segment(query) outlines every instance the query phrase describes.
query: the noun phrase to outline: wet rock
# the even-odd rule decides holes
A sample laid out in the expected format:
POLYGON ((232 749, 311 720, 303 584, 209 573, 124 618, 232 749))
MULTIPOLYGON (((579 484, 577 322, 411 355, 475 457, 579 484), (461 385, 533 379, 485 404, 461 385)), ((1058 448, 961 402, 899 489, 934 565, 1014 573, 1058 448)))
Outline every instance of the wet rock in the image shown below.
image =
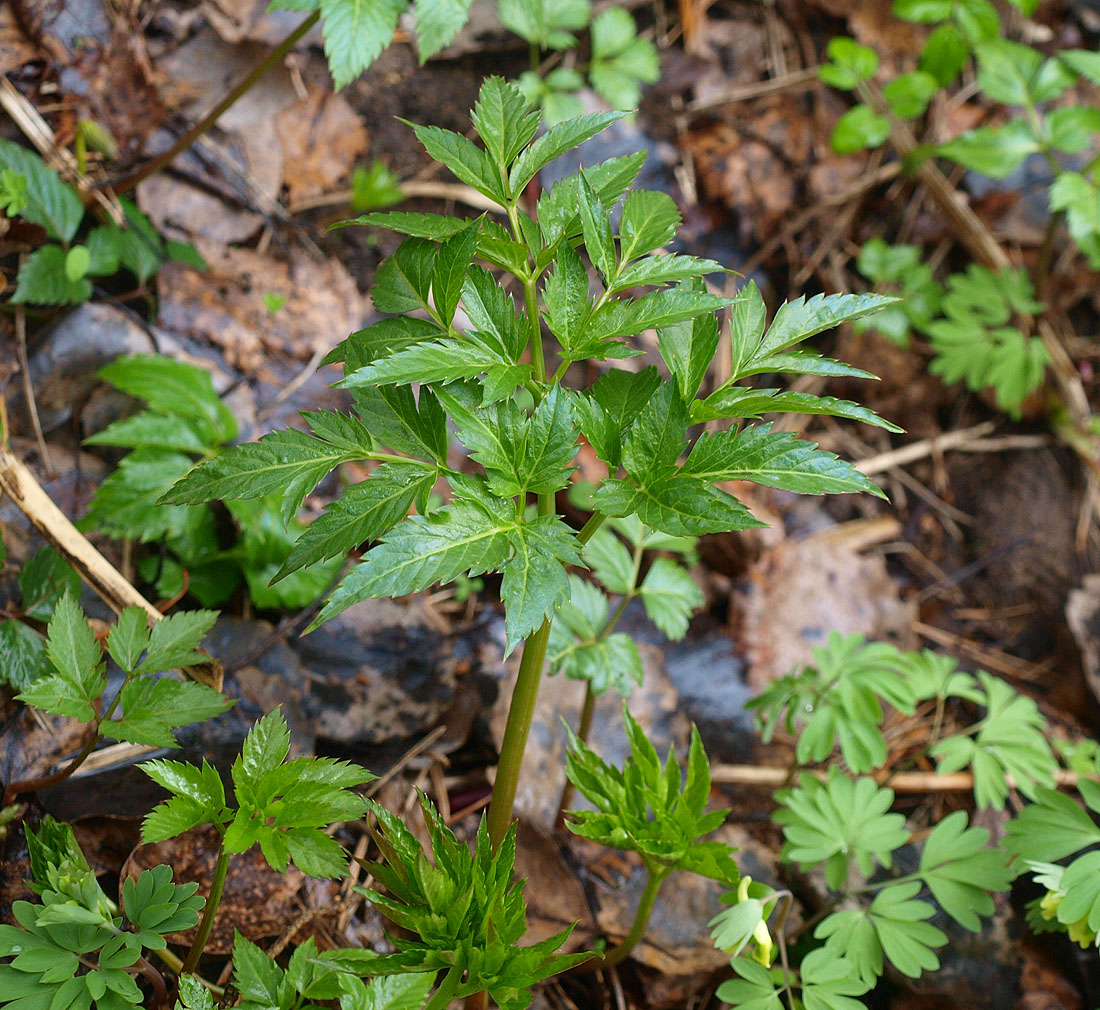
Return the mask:
MULTIPOLYGON (((98 370, 121 355, 151 353, 156 349, 152 336, 125 313, 108 304, 85 302, 63 317, 37 339, 29 360, 29 367, 40 419, 44 431, 49 432, 65 424, 99 381, 94 375, 98 370)), ((11 411, 14 429, 21 434, 29 433, 25 410, 21 404, 11 411)))
POLYGON ((292 639, 289 645, 304 669, 302 709, 320 743, 358 750, 400 746, 430 730, 441 721, 454 697, 457 674, 473 662, 475 645, 471 639, 446 635, 427 619, 422 601, 401 602, 388 599, 376 599, 357 604, 305 637, 292 639))
POLYGON ((732 640, 725 634, 713 633, 699 639, 689 638, 668 648, 664 658, 668 677, 680 698, 685 715, 697 725, 711 761, 747 762, 752 760, 756 742, 752 715, 743 707, 754 694, 744 679, 744 663, 736 654, 732 640))

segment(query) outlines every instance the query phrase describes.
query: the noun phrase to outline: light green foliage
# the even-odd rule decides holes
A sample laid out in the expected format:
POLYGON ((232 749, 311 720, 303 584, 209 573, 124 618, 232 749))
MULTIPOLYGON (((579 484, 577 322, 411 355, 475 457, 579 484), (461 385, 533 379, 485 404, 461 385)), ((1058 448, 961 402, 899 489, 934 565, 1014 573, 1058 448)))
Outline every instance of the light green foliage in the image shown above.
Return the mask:
POLYGON ((904 346, 908 344, 911 329, 924 334, 933 320, 938 318, 944 292, 934 277, 931 268, 921 261, 921 250, 916 245, 890 245, 877 236, 864 244, 857 260, 857 266, 861 274, 880 289, 900 296, 899 302, 870 317, 857 321, 854 326, 860 331, 873 330, 904 346))
POLYGON ((62 557, 51 546, 42 546, 23 566, 18 575, 20 601, 15 615, 0 621, 0 682, 18 691, 30 687, 32 683, 52 672, 44 638, 24 620, 48 621, 59 599, 67 593, 76 596, 80 591, 79 577, 62 557))
POLYGON ((34 153, 10 141, 0 139, 0 208, 11 217, 20 217, 44 228, 51 241, 30 253, 19 271, 12 304, 72 305, 92 297, 91 278, 108 277, 124 268, 144 284, 167 260, 182 259, 194 262, 198 256, 190 246, 163 241, 147 218, 131 201, 120 199, 126 220, 123 228, 113 223, 94 226, 80 245, 72 244, 85 219, 85 210, 77 190, 65 182, 34 153))
POLYGON ((1024 808, 1016 819, 1009 822, 1005 848, 1020 859, 1014 866, 1019 873, 1030 872, 1038 883, 1047 889, 1045 896, 1029 904, 1028 922, 1037 931, 1061 930, 1083 948, 1100 947, 1100 888, 1097 884, 1100 861, 1094 848, 1100 840, 1100 830, 1092 815, 1100 813, 1100 787, 1093 781, 1083 779, 1077 784, 1085 808, 1074 798, 1047 788, 1038 789, 1034 802, 1024 808), (1072 857, 1066 866, 1057 862, 1072 857))
POLYGON ((259 720, 251 729, 231 770, 237 808, 227 805, 224 787, 216 771, 205 760, 201 768, 187 763, 160 759, 143 763, 140 768, 173 796, 153 809, 142 822, 142 837, 147 843, 166 840, 202 824, 211 824, 221 836, 226 853, 241 853, 258 843, 269 865, 283 873, 291 860, 312 877, 338 877, 346 874, 347 862, 340 845, 322 830, 332 824, 357 819, 366 811, 366 802, 350 789, 376 777, 357 765, 326 758, 304 757, 289 759, 290 733, 278 708, 259 720))
MULTIPOLYGON (((702 593, 681 564, 666 554, 655 558, 644 578, 640 575, 646 550, 661 550, 677 554, 689 563, 694 557, 694 538, 676 538, 648 529, 634 517, 607 520, 585 547, 581 555, 599 586, 571 574, 568 598, 559 609, 551 633, 547 657, 549 673, 585 681, 596 696, 613 687, 622 697, 629 697, 643 678, 643 664, 633 637, 613 628, 631 600, 640 597, 648 617, 668 639, 680 640, 686 633, 691 615, 705 601, 702 593), (608 593, 620 597, 612 614, 608 593)), ((588 505, 584 495, 576 494, 573 501, 582 507, 588 505)))
POLYGON ((892 852, 908 841, 904 815, 889 812, 894 796, 892 789, 878 787, 868 777, 852 780, 835 767, 830 769, 826 783, 809 774, 801 775, 799 787, 781 791, 777 796, 782 808, 773 819, 784 827, 783 858, 806 866, 824 863, 827 884, 834 890, 847 889, 853 863, 865 878, 871 874, 876 864, 888 869, 892 866, 892 852))
POLYGON ((710 790, 709 764, 697 730, 693 727, 685 777, 671 750, 662 765, 656 750, 624 705, 623 720, 631 751, 621 770, 606 763, 570 732, 567 777, 596 810, 570 810, 568 826, 573 833, 610 847, 639 853, 650 873, 661 878, 676 870, 689 870, 734 886, 740 877, 728 844, 699 841, 722 825, 728 811, 706 811, 710 790))
POLYGON ((207 988, 193 976, 184 975, 179 978, 179 994, 174 1010, 217 1010, 213 997, 207 988))
POLYGON ((356 457, 360 447, 371 444, 370 436, 358 423, 333 412, 306 414, 316 436, 293 430, 267 436, 255 445, 265 467, 254 500, 235 502, 228 506, 239 531, 239 541, 228 549, 221 545, 213 512, 206 506, 185 505, 159 506, 157 500, 191 469, 196 457, 211 460, 215 480, 232 477, 231 456, 220 455, 237 433, 237 422, 215 392, 209 373, 194 365, 155 355, 137 355, 120 358, 102 369, 99 376, 129 395, 144 401, 147 409, 114 423, 85 440, 87 444, 132 449, 97 490, 81 525, 117 537, 162 544, 171 555, 150 555, 139 562, 139 572, 162 596, 173 597, 186 589, 207 607, 226 601, 243 580, 255 605, 265 608, 298 608, 312 604, 330 583, 348 547, 299 563, 278 586, 269 585, 291 554, 304 527, 295 515, 308 490, 334 465, 356 457))
POLYGON ((808 954, 801 962, 797 979, 785 979, 782 970, 771 970, 748 958, 738 957, 733 960, 732 967, 738 977, 722 983, 715 994, 721 1001, 741 1010, 783 1010, 784 1006, 797 1005, 784 1001, 784 995, 789 1001, 792 988, 799 991, 802 1005, 808 1010, 864 1010, 864 1004, 855 998, 869 991, 871 984, 861 979, 851 961, 823 950, 816 950, 808 954))
MULTIPOLYGON (((567 176, 539 199, 537 221, 520 209, 523 190, 542 166, 621 118, 617 113, 587 115, 558 124, 536 138, 538 117, 515 88, 492 77, 482 87, 473 115, 483 146, 448 130, 414 125, 417 138, 457 176, 508 209, 509 231, 487 218, 464 222, 431 214, 382 213, 359 219, 411 236, 377 271, 374 303, 391 316, 349 337, 329 358, 344 363, 355 415, 308 414, 316 435, 280 431, 201 463, 162 497, 172 508, 190 508, 213 498, 254 499, 282 490, 284 519, 323 475, 348 459, 375 460, 385 465, 332 506, 278 572, 279 579, 367 540, 378 541, 332 594, 317 623, 368 597, 404 595, 459 578, 501 572, 509 650, 538 628, 570 598, 569 566, 584 564, 577 535, 554 513, 552 494, 568 485, 581 434, 613 471, 626 470, 597 489, 591 504, 609 518, 644 523, 650 535, 681 537, 760 525, 718 482, 741 478, 809 493, 876 490, 849 465, 793 437, 750 425, 691 447, 686 432, 693 422, 789 409, 857 417, 893 428, 870 412, 842 400, 770 390, 760 395, 734 382, 760 372, 866 375, 794 346, 831 327, 876 311, 892 300, 878 295, 801 299, 783 306, 765 334, 763 301, 753 286, 736 301, 733 377, 704 400, 697 396, 718 341, 715 311, 730 301, 707 293, 698 276, 723 269, 715 262, 653 252, 670 242, 680 221, 674 202, 664 194, 627 190, 642 163, 640 155, 616 159, 567 176), (568 362, 634 356, 630 338, 649 327, 657 327, 662 357, 677 381, 661 384, 656 369, 610 370, 586 390, 569 390, 559 383, 568 362), (448 466, 448 418, 477 471, 465 474, 448 466), (540 317, 556 340, 561 365, 554 375, 544 362, 540 317), (524 295, 521 306, 478 258, 513 275, 524 295), (426 514, 427 494, 442 477, 450 487, 449 503, 426 514), (597 270, 603 285, 593 292, 580 249, 597 270), (618 235, 607 215, 622 200, 618 235), (533 496, 541 502, 537 515, 527 509, 533 496)), ((679 634, 697 594, 664 562, 636 590, 663 630, 679 634)), ((620 688, 637 668, 625 642, 608 635, 599 650, 623 669, 620 688)), ((577 629, 596 620, 601 603, 593 596, 589 614, 570 611, 577 629)))
POLYGON ((375 210, 396 204, 405 198, 400 185, 400 180, 382 161, 374 160, 368 168, 357 167, 353 170, 351 182, 352 188, 351 206, 355 211, 363 212, 375 210))
POLYGON ((10 168, 4 168, 0 173, 0 208, 8 217, 15 217, 28 206, 30 196, 28 182, 26 176, 10 168))
MULTIPOLYGON (((439 973, 445 973, 424 1010, 443 1010, 451 1000, 485 990, 502 1010, 523 1010, 531 1000, 530 990, 536 983, 588 958, 587 954, 557 955, 573 927, 531 946, 518 946, 526 930, 523 883, 514 881, 515 826, 494 853, 484 821, 480 825, 473 850, 454 835, 425 796, 420 800, 431 843, 430 860, 415 835, 395 815, 371 801, 370 810, 379 821, 378 841, 383 860, 368 867, 380 890, 361 891, 386 918, 418 938, 392 937, 397 952, 382 956, 369 951, 344 951, 333 958, 354 972, 375 974, 426 973, 427 983, 439 973)), ((359 1010, 372 1004, 341 1003, 341 1010, 359 1010)))
POLYGON ((148 629, 146 613, 137 607, 126 608, 107 636, 106 651, 127 677, 115 696, 103 707, 107 682, 103 650, 77 603, 67 592, 57 601, 49 621, 46 649, 50 672, 37 678, 18 695, 21 701, 47 712, 93 723, 101 736, 156 747, 176 747, 175 729, 219 715, 233 704, 216 691, 198 683, 159 676, 166 671, 210 660, 197 649, 216 616, 213 612, 197 611, 169 615, 148 629))
POLYGON ((100 1010, 127 1010, 144 1005, 144 997, 131 972, 146 950, 162 950, 167 946, 165 936, 195 927, 205 900, 196 894, 198 884, 173 884, 171 867, 159 866, 124 881, 121 912, 106 898, 77 843, 71 828, 47 817, 38 832, 26 830, 36 889, 42 904, 16 901, 11 910, 18 925, 0 925, 0 959, 12 959, 0 965, 0 1005, 25 1010, 34 1007, 96 1007, 100 1010))
POLYGON ((1037 787, 1051 787, 1056 763, 1043 733, 1046 723, 1033 700, 1017 693, 1008 684, 979 670, 976 684, 971 684, 978 702, 986 712, 967 732, 948 737, 931 748, 930 753, 937 761, 937 772, 946 773, 969 767, 974 776, 974 795, 979 807, 1002 808, 1009 792, 1006 775, 1012 775, 1018 789, 1028 797, 1035 797, 1037 787))
POLYGON ((1049 356, 1040 338, 1026 334, 1023 323, 1045 308, 1035 300, 1031 282, 1024 270, 1006 269, 996 272, 975 264, 948 277, 946 291, 936 282, 929 267, 920 262, 920 250, 914 246, 890 246, 878 238, 865 244, 857 264, 862 274, 881 287, 898 292, 904 300, 886 312, 863 322, 864 328, 874 328, 900 343, 907 342, 911 327, 927 338, 935 353, 928 370, 949 382, 964 381, 972 391, 993 388, 998 407, 1017 418, 1024 400, 1042 384, 1049 356))
MULTIPOLYGON (((642 85, 657 81, 660 61, 654 43, 639 36, 633 16, 622 7, 607 7, 593 19, 592 0, 498 0, 498 15, 502 26, 527 41, 532 46, 532 67, 516 82, 528 100, 542 110, 549 126, 577 115, 583 110, 576 94, 584 85, 586 75, 593 89, 614 108, 630 110, 638 106, 642 85), (590 27, 591 59, 583 71, 557 66, 542 79, 538 71, 539 54, 577 47, 577 33, 590 27)), ((417 48, 422 64, 452 42, 468 20, 471 0, 275 0, 272 6, 304 12, 320 11, 325 52, 335 86, 340 89, 358 77, 393 40, 400 15, 411 7, 414 13, 417 48)), ((358 194, 361 187, 353 178, 353 190, 358 194)), ((357 210, 371 209, 352 201, 357 210)))
POLYGON ((880 698, 904 713, 914 712, 914 692, 909 682, 901 675, 902 659, 896 648, 884 643, 865 644, 862 635, 843 636, 833 631, 826 645, 813 649, 813 664, 794 674, 779 678, 745 706, 757 711, 757 724, 765 742, 770 742, 779 726, 797 738, 796 757, 801 764, 825 761, 838 745, 847 767, 856 774, 866 773, 886 763, 887 749, 880 727, 884 716, 880 698))
MULTIPOLYGON (((1100 267, 1100 194, 1097 157, 1084 164, 1066 159, 1095 150, 1100 130, 1100 108, 1065 103, 1065 95, 1078 81, 1100 82, 1100 56, 1087 50, 1067 50, 1050 57, 1025 44, 1007 39, 1000 15, 991 0, 895 0, 892 11, 902 19, 935 26, 925 44, 918 69, 882 83, 881 95, 895 120, 922 118, 936 92, 952 85, 972 59, 976 65, 976 87, 985 100, 1004 109, 990 124, 977 126, 938 146, 918 149, 912 156, 925 159, 931 152, 979 174, 1001 179, 1014 175, 1032 155, 1044 159, 1050 171, 1051 239, 1063 217, 1070 237, 1094 268, 1100 267)), ((1042 384, 1049 356, 1041 340, 1033 336, 1029 316, 1046 308, 1035 301, 1033 287, 1023 270, 992 271, 973 263, 965 273, 951 275, 942 291, 915 247, 888 247, 879 238, 867 244, 857 264, 865 277, 902 295, 906 302, 866 324, 902 344, 914 328, 930 340, 936 355, 929 369, 949 382, 964 380, 972 390, 994 389, 998 406, 1015 418, 1027 397, 1042 384)), ((832 39, 820 76, 833 87, 856 92, 865 100, 841 116, 833 135, 833 147, 842 153, 882 145, 889 138, 889 122, 867 83, 879 70, 877 54, 847 38, 832 39)), ((1037 0, 1012 0, 1025 15, 1035 10, 1037 0)))

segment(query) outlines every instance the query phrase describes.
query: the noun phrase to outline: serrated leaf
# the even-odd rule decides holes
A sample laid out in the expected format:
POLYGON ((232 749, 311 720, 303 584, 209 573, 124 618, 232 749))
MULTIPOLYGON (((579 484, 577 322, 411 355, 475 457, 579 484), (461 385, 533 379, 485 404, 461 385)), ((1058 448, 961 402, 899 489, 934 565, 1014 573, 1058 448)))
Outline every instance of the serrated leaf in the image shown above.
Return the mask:
POLYGON ((608 213, 582 173, 578 184, 579 210, 585 248, 592 263, 600 273, 605 283, 610 283, 614 276, 617 264, 614 241, 608 213))
POLYGON ((358 411, 364 422, 380 443, 396 451, 431 460, 442 465, 446 462, 449 439, 446 423, 446 416, 435 394, 429 388, 421 387, 417 396, 409 386, 382 386, 357 389, 354 394, 358 411))
POLYGON ((1007 178, 1021 165, 1028 156, 1039 150, 1039 144, 1028 124, 1022 120, 1011 120, 1003 125, 981 127, 968 131, 951 141, 941 145, 936 149, 938 154, 948 158, 969 169, 997 179, 1007 178))
POLYGON ((660 329, 658 333, 660 352, 676 379, 683 401, 688 404, 695 398, 714 358, 719 338, 717 318, 710 313, 660 329))
POLYGON ((29 558, 20 570, 18 577, 23 612, 26 617, 39 620, 49 620, 57 600, 67 592, 77 598, 80 592, 80 577, 60 553, 51 546, 43 545, 29 558))
POLYGON ((347 85, 366 69, 392 40, 400 13, 407 8, 407 0, 320 0, 325 55, 337 90, 347 85))
POLYGON ((631 190, 624 199, 619 224, 620 254, 623 262, 628 262, 665 245, 673 238, 681 222, 680 214, 674 200, 665 193, 657 191, 631 190))
MULTIPOLYGON (((381 312, 401 313, 423 309, 431 314, 430 290, 437 248, 429 239, 411 238, 403 242, 394 253, 380 264, 375 274, 371 295, 374 306, 381 312)), ((479 154, 484 154, 475 147, 479 154)))
POLYGON ((417 40, 420 63, 423 64, 453 40, 468 19, 471 0, 415 0, 416 28, 417 40))
POLYGON ((47 244, 31 253, 20 266, 17 277, 16 289, 10 300, 14 304, 67 305, 85 301, 92 296, 92 284, 84 277, 73 279, 66 270, 67 257, 65 252, 60 246, 47 244))
POLYGON ((414 516, 407 518, 382 538, 382 542, 367 553, 363 561, 346 576, 331 596, 310 630, 357 602, 377 596, 401 596, 424 589, 438 581, 450 582, 462 574, 474 576, 498 569, 509 555, 510 546, 507 534, 512 527, 489 517, 482 509, 463 503, 455 503, 438 510, 427 517, 414 516))
POLYGON ((128 355, 117 359, 98 371, 98 376, 124 392, 145 401, 151 410, 168 415, 178 415, 198 421, 203 425, 208 445, 217 445, 230 441, 237 436, 237 423, 233 414, 221 401, 214 388, 210 373, 203 368, 160 355, 128 355))
MULTIPOLYGON (((483 81, 471 117, 479 136, 502 170, 507 169, 518 154, 534 138, 540 123, 538 112, 531 108, 518 88, 499 77, 491 76, 483 81)), ((503 23, 506 9, 502 4, 501 13, 503 23)))
POLYGON ((687 408, 675 383, 663 383, 645 405, 626 433, 622 456, 623 466, 632 477, 642 481, 657 471, 666 469, 676 462, 685 445, 688 416, 687 408))
POLYGON ((692 406, 691 423, 727 417, 756 418, 770 412, 817 414, 843 417, 895 432, 903 430, 870 410, 855 403, 830 397, 776 389, 759 389, 744 387, 726 387, 712 394, 703 402, 696 401, 692 406))
POLYGON ((844 323, 870 315, 894 303, 896 298, 875 294, 849 294, 845 295, 818 295, 808 299, 800 298, 782 304, 757 349, 758 354, 772 354, 783 351, 815 335, 844 323))
POLYGON ((622 595, 633 591, 636 577, 635 566, 630 552, 619 537, 605 526, 601 526, 583 548, 583 560, 608 591, 622 595))
POLYGON ((545 280, 543 290, 545 305, 545 316, 548 327, 564 348, 570 348, 579 343, 589 312, 589 281, 588 274, 579 256, 569 243, 563 242, 560 246, 552 268, 545 280))
POLYGON ((137 669, 141 655, 149 645, 150 631, 148 625, 149 618, 141 607, 134 606, 123 609, 115 626, 111 628, 107 640, 108 652, 124 672, 130 673, 137 669))
MULTIPOLYGON (((458 133, 437 127, 412 124, 413 130, 430 157, 446 166, 456 177, 503 206, 509 204, 509 197, 488 153, 458 133)), ((517 191, 513 184, 512 191, 517 191)))
POLYGON ((48 658, 45 643, 33 629, 18 621, 6 620, 0 623, 0 681, 17 692, 27 690, 37 681, 53 672, 53 668, 48 658))
POLYGON ((803 494, 817 494, 865 492, 884 498, 882 490, 848 463, 789 432, 772 433, 770 424, 747 426, 739 431, 734 429, 713 433, 704 433, 696 443, 684 465, 684 471, 712 482, 742 480, 803 494))
POLYGON ((729 272, 720 263, 711 260, 677 254, 654 254, 622 267, 610 290, 615 293, 637 286, 649 286, 690 280, 710 274, 729 272))
POLYGON ((512 298, 489 272, 475 265, 469 269, 462 288, 462 302, 473 328, 480 342, 498 351, 502 362, 518 362, 527 342, 526 320, 524 316, 517 316, 512 298))
POLYGON ((409 236, 441 241, 459 232, 466 226, 466 222, 461 219, 438 214, 391 211, 389 212, 374 212, 329 226, 331 229, 357 225, 382 227, 409 236))
POLYGON ((367 458, 373 453, 373 445, 368 431, 359 424, 357 441, 336 444, 294 429, 271 432, 257 442, 236 446, 194 468, 172 487, 162 499, 166 504, 197 504, 215 500, 247 500, 281 492, 284 521, 288 523, 297 513, 306 495, 333 469, 345 462, 367 458))
POLYGON ((591 316, 585 335, 584 346, 567 356, 571 358, 582 353, 586 356, 602 342, 618 336, 633 336, 651 328, 661 328, 713 312, 730 304, 730 299, 703 292, 686 291, 682 289, 653 291, 636 300, 618 300, 607 303, 591 316))
POLYGON ((215 611, 199 610, 176 613, 163 618, 154 624, 149 634, 148 650, 145 658, 135 672, 139 674, 160 672, 208 661, 209 657, 198 649, 207 632, 213 627, 218 615, 215 611))
POLYGON ((435 483, 437 472, 413 463, 406 464, 387 462, 373 471, 367 480, 344 489, 340 497, 326 506, 324 514, 313 521, 299 538, 274 579, 278 581, 295 571, 318 562, 344 555, 366 542, 376 540, 407 515, 413 503, 422 499, 435 483))
POLYGON ((508 535, 514 553, 503 565, 501 592, 506 614, 507 649, 508 653, 547 620, 568 596, 569 586, 565 565, 582 563, 574 532, 555 516, 540 516, 533 520, 516 526, 508 535))
POLYGON ((175 748, 179 745, 172 729, 213 718, 227 710, 234 703, 211 688, 189 681, 185 682, 169 678, 140 677, 126 682, 121 691, 122 715, 101 725, 100 732, 107 737, 153 747, 175 748))
POLYGON ((669 558, 660 557, 655 559, 640 588, 640 595, 648 617, 661 632, 674 641, 682 639, 686 633, 691 615, 705 602, 705 597, 686 570, 669 558))
MULTIPOLYGON (((608 112, 586 115, 554 125, 522 152, 514 164, 509 174, 508 185, 512 194, 520 193, 542 167, 601 132, 614 122, 622 118, 623 113, 608 112)), ((591 187, 599 192, 597 183, 590 178, 586 172, 585 177, 591 187)))
POLYGON ((695 536, 707 533, 759 528, 763 525, 736 499, 705 482, 672 472, 655 476, 643 486, 636 486, 617 479, 607 479, 593 497, 593 506, 610 516, 628 516, 636 514, 647 527, 676 536, 695 536))
POLYGON ((1073 240, 1085 255, 1093 269, 1100 269, 1100 189, 1081 174, 1063 171, 1055 180, 1050 190, 1050 207, 1052 211, 1065 211, 1068 229, 1073 240))
POLYGON ((450 326, 460 297, 478 237, 480 222, 476 220, 471 222, 461 231, 442 242, 435 257, 432 273, 432 296, 439 319, 446 326, 450 326))
POLYGON ((32 152, 9 140, 0 139, 0 169, 7 169, 27 179, 26 202, 19 212, 19 216, 46 229, 48 236, 64 242, 72 240, 84 216, 84 207, 76 190, 61 180, 59 175, 32 152))

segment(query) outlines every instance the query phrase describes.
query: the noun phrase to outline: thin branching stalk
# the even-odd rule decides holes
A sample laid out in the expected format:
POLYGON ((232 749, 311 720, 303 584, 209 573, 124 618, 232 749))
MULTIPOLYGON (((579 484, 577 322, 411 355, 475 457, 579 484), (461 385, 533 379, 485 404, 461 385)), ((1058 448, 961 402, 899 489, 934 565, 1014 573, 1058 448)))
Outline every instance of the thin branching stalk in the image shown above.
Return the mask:
POLYGON ((197 933, 180 970, 185 974, 194 973, 212 930, 224 887, 228 868, 229 856, 224 844, 224 835, 219 839, 218 857, 214 871, 211 887, 197 933))

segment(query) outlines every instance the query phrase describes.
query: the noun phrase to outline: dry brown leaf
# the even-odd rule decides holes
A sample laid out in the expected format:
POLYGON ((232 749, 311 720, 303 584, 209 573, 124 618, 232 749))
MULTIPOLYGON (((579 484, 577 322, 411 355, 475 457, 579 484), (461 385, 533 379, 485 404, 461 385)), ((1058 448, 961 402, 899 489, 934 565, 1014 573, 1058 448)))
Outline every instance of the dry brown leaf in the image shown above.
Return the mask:
POLYGON ((285 158, 285 180, 291 204, 326 192, 349 175, 356 162, 367 150, 369 141, 367 132, 358 116, 344 98, 316 87, 306 99, 283 110, 275 120, 275 127, 285 158))
POLYGON ((747 665, 747 681, 756 691, 812 659, 812 648, 824 644, 831 630, 846 634, 860 632, 873 639, 896 638, 907 634, 915 616, 914 606, 899 599, 898 588, 880 557, 859 554, 827 531, 802 540, 787 541, 765 554, 749 573, 747 592, 741 597, 739 617, 747 665))
POLYGON ((204 273, 182 264, 169 264, 159 273, 160 321, 167 328, 222 348, 230 365, 250 373, 262 367, 266 355, 274 353, 305 361, 321 348, 330 348, 360 326, 365 312, 364 301, 346 270, 335 260, 317 261, 296 248, 287 263, 248 249, 219 247, 204 242, 200 247, 210 269, 204 273), (285 299, 274 314, 265 303, 264 294, 285 299))

